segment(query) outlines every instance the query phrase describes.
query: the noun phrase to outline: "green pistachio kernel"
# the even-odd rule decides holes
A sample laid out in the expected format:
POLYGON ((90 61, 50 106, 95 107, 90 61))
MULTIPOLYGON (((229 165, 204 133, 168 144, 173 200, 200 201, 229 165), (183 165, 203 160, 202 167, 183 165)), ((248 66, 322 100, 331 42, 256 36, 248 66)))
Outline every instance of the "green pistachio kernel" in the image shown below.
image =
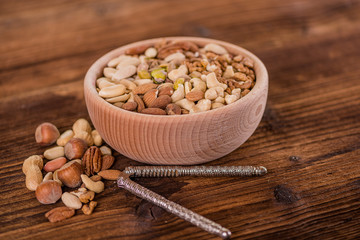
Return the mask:
POLYGON ((165 81, 166 77, 166 71, 162 68, 158 69, 156 69, 152 71, 151 70, 151 75, 153 78, 154 83, 161 83, 165 81))
POLYGON ((151 79, 150 73, 146 70, 141 70, 139 71, 138 72, 138 76, 142 79, 151 79))
POLYGON ((175 81, 174 86, 174 90, 177 90, 178 89, 178 85, 180 84, 184 84, 185 80, 184 78, 179 78, 175 81))

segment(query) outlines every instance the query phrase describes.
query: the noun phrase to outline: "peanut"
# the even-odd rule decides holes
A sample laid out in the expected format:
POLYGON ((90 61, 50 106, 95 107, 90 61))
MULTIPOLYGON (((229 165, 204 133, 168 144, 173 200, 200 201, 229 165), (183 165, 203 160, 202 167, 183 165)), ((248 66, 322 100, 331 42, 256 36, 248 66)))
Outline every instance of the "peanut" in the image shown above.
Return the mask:
POLYGON ((33 155, 26 159, 23 164, 22 170, 26 176, 26 181, 25 179, 26 186, 29 190, 33 191, 37 190, 36 189, 42 181, 42 175, 41 170, 43 166, 43 160, 41 156, 37 155, 33 155))

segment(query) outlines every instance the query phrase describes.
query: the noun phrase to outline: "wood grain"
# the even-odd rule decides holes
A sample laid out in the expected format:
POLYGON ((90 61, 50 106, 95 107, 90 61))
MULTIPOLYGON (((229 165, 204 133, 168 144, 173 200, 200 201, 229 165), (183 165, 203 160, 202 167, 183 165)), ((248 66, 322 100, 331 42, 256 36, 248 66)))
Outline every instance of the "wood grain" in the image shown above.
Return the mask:
MULTIPOLYGON (((256 54, 266 65, 270 78, 269 96, 263 119, 253 135, 239 148, 228 155, 205 165, 265 165, 270 172, 265 176, 257 178, 195 178, 191 177, 155 179, 135 179, 136 182, 230 229, 234 239, 355 239, 360 237, 360 167, 359 163, 360 145, 360 69, 358 65, 360 58, 360 1, 333 0, 305 1, 301 0, 237 1, 233 0, 211 1, 139 1, 95 0, 72 1, 0 1, 0 187, 0 239, 195 239, 217 239, 207 233, 116 187, 115 182, 107 182, 105 191, 95 197, 99 204, 93 215, 87 217, 78 210, 74 218, 53 225, 44 218, 45 212, 63 204, 41 205, 25 187, 21 166, 24 159, 33 154, 40 154, 45 150, 34 142, 34 132, 37 125, 45 121, 51 121, 63 132, 79 117, 89 118, 85 105, 82 82, 87 70, 95 60, 107 52, 127 43, 155 37, 187 35, 219 39, 239 45, 256 54)), ((115 167, 122 170, 126 166, 139 164, 117 153, 115 167)))

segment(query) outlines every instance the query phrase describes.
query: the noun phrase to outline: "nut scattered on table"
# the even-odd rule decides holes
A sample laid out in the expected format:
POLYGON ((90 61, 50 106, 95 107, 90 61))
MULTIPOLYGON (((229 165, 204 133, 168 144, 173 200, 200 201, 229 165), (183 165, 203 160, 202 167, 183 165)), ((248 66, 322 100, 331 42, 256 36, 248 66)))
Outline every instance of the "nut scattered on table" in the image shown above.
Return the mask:
POLYGON ((235 56, 222 46, 214 43, 210 43, 204 46, 199 46, 192 42, 186 41, 171 42, 155 44, 155 46, 148 45, 126 50, 124 54, 109 61, 103 71, 103 75, 96 82, 99 95, 112 105, 127 110, 145 114, 162 115, 170 115, 191 114, 219 108, 233 103, 248 94, 256 83, 256 78, 253 60, 239 54, 235 56))
MULTIPOLYGON (((22 169, 26 177, 25 182, 28 189, 35 192, 35 195, 38 201, 43 204, 51 204, 56 203, 61 197, 63 204, 67 207, 58 207, 46 213, 46 217, 51 222, 55 222, 62 221, 75 215, 75 209, 82 209, 82 212, 87 215, 92 214, 97 204, 94 200, 95 194, 104 191, 105 186, 102 180, 102 176, 96 174, 103 170, 108 171, 114 163, 115 159, 110 148, 103 144, 103 140, 97 130, 93 129, 87 120, 81 118, 74 123, 71 129, 69 129, 60 134, 56 126, 50 123, 46 123, 40 124, 36 130, 36 141, 42 146, 48 146, 56 142, 57 146, 53 146, 45 150, 44 155, 35 155, 31 156, 24 161, 22 169), (63 192, 62 186, 73 189, 72 190, 63 192), (45 175, 43 178, 42 168, 45 175)), ((133 89, 137 86, 129 81, 124 80, 120 81, 129 88, 133 89)), ((148 54, 153 54, 150 50, 148 54)))

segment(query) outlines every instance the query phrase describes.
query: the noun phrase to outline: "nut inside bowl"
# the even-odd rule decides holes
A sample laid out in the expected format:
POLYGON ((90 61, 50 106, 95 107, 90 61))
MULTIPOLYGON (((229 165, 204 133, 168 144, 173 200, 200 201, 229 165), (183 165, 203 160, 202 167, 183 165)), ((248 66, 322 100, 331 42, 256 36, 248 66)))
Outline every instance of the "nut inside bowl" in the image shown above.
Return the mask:
POLYGON ((87 108, 91 119, 95 127, 106 142, 118 152, 130 158, 144 163, 170 165, 190 165, 208 162, 226 155, 236 149, 250 137, 258 125, 263 115, 266 103, 268 90, 268 75, 265 66, 255 55, 244 49, 235 45, 221 41, 206 38, 188 37, 168 37, 146 40, 132 43, 116 49, 103 56, 92 65, 85 76, 84 85, 84 92, 87 108), (220 108, 194 114, 178 115, 151 115, 128 111, 112 105, 100 97, 96 89, 96 80, 102 76, 104 68, 110 60, 123 54, 129 49, 146 45, 153 45, 164 39, 170 41, 190 41, 202 47, 209 43, 214 43, 223 47, 230 53, 234 55, 240 54, 254 61, 254 69, 256 77, 256 83, 252 90, 245 96, 233 103, 220 108))

